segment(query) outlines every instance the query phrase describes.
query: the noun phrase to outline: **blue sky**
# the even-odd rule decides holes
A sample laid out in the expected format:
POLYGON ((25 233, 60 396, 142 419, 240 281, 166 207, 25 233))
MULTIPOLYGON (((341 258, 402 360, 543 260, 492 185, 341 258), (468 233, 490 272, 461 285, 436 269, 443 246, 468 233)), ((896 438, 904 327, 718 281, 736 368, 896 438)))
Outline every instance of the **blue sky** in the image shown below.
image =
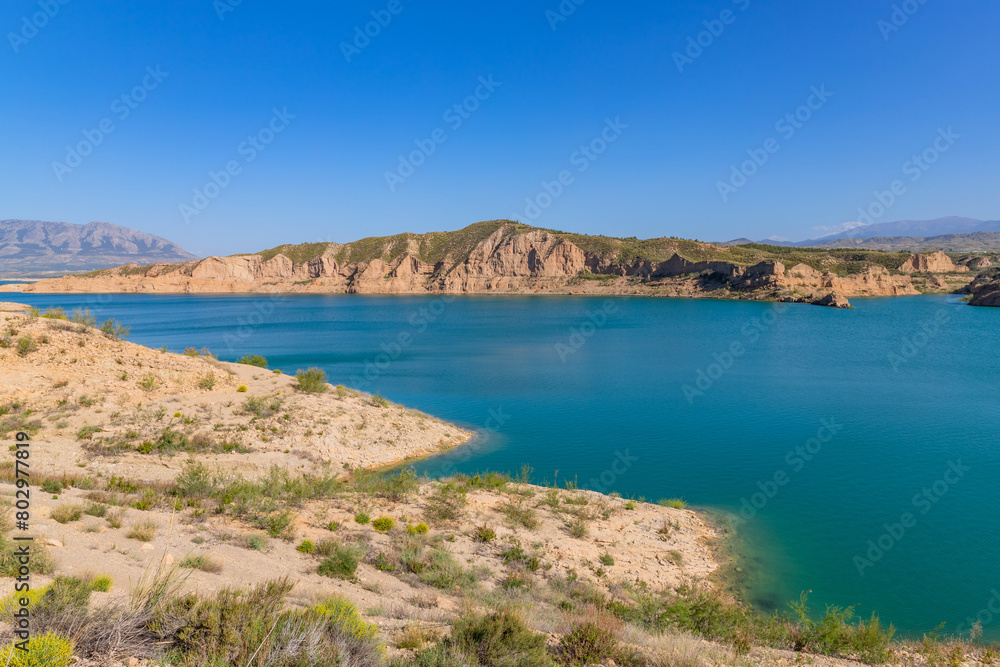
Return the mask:
POLYGON ((478 220, 511 217, 547 228, 640 237, 672 235, 710 240, 750 237, 812 238, 855 220, 898 180, 904 188, 873 222, 957 215, 997 219, 996 156, 999 152, 1000 6, 989 0, 878 1, 705 0, 662 3, 555 0, 488 2, 389 0, 281 3, 258 0, 91 0, 7 0, 0 11, 0 83, 6 94, 0 113, 0 218, 113 222, 165 236, 199 255, 254 251, 286 242, 347 241, 371 235, 456 229, 478 220), (915 169, 911 157, 927 152, 934 162, 915 169))

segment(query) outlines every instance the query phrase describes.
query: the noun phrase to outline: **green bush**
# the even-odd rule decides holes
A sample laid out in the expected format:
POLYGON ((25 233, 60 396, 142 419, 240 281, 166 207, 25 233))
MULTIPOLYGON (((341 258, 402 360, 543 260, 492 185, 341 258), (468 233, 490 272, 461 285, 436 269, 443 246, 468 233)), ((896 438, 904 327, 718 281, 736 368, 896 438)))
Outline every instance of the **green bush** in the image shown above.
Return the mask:
POLYGON ((100 575, 93 578, 89 583, 90 589, 95 592, 108 592, 111 590, 113 583, 113 579, 107 575, 100 575))
POLYGON ((199 388, 207 390, 212 390, 216 383, 216 379, 214 374, 210 371, 207 372, 199 379, 197 384, 199 388))
POLYGON ((124 340, 128 338, 130 334, 130 327, 124 326, 115 320, 110 319, 100 324, 100 330, 105 334, 119 340, 124 340))
POLYGON ((297 551, 301 553, 310 554, 315 552, 316 548, 315 544, 309 540, 305 540, 297 547, 297 551))
POLYGON ((365 621, 352 603, 341 597, 334 597, 327 600, 312 610, 328 619, 331 628, 343 638, 351 642, 362 644, 369 644, 381 651, 382 647, 377 626, 365 621))
POLYGON ((19 338, 17 344, 17 351, 20 356, 26 356, 38 349, 35 339, 30 335, 26 335, 19 338))
POLYGON ((498 613, 484 616, 470 615, 456 621, 453 625, 451 636, 442 642, 444 650, 450 649, 459 654, 468 656, 482 667, 553 667, 555 663, 546 651, 546 638, 529 630, 520 618, 510 611, 503 611, 498 613))
POLYGON ((358 566, 362 554, 359 548, 339 545, 335 545, 331 554, 319 565, 318 574, 328 577, 334 578, 347 579, 353 576, 358 566))
POLYGON ((297 383, 296 388, 300 391, 308 393, 324 393, 328 390, 327 377, 326 373, 320 369, 315 367, 307 370, 299 370, 296 375, 297 383))
POLYGON ((680 499, 662 499, 656 502, 659 505, 676 509, 687 509, 687 504, 684 500, 680 499))
POLYGON ((69 319, 73 322, 88 327, 97 327, 97 318, 90 312, 88 306, 83 309, 74 309, 69 319))
POLYGON ((560 648, 563 659, 568 664, 581 666, 604 663, 607 659, 617 657, 619 646, 619 640, 610 630, 600 627, 593 623, 577 624, 569 634, 563 636, 560 642, 560 648))
POLYGON ((379 532, 387 532, 393 529, 395 525, 395 521, 390 517, 380 517, 372 522, 372 527, 379 532))
POLYGON ((406 532, 411 535, 416 535, 429 533, 430 529, 426 523, 422 523, 422 522, 415 525, 408 525, 406 528, 406 532))
POLYGON ((361 513, 356 514, 355 519, 356 523, 361 524, 359 525, 364 525, 368 524, 371 520, 370 516, 363 512, 359 512, 361 513))
POLYGON ((56 507, 52 510, 50 515, 53 520, 61 524, 77 521, 82 518, 84 511, 84 506, 80 504, 74 504, 70 505, 64 504, 56 507))
POLYGON ((494 529, 484 524, 476 529, 475 538, 478 541, 488 543, 496 538, 496 533, 494 529))
POLYGON ((145 391, 152 391, 156 389, 159 384, 158 378, 152 373, 146 373, 138 382, 138 386, 145 391))
POLYGON ((73 654, 73 645, 71 641, 54 633, 49 632, 32 638, 27 652, 19 650, 11 642, 0 654, 0 664, 9 667, 67 667, 73 654))
POLYGON ((265 357, 253 354, 247 354, 239 359, 236 363, 268 369, 268 363, 265 357))

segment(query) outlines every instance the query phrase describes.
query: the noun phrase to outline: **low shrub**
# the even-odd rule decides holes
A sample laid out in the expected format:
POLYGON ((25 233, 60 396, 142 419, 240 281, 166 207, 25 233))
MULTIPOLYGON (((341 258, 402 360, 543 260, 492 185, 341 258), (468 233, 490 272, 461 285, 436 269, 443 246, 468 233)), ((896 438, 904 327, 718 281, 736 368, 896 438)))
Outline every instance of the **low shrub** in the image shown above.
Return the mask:
POLYGON ((154 539, 158 526, 155 521, 147 520, 134 525, 126 535, 127 538, 134 539, 144 542, 149 542, 154 539))
POLYGON ((223 568, 222 564, 207 555, 196 555, 189 556, 181 560, 179 567, 187 569, 193 569, 210 573, 217 573, 221 572, 223 568))
POLYGON ((475 535, 475 539, 481 542, 488 543, 496 538, 496 533, 494 529, 484 524, 476 529, 475 535))
POLYGON ((247 354, 239 359, 237 363, 266 369, 268 367, 268 363, 265 357, 254 354, 247 354))
POLYGON ((361 550, 357 547, 351 547, 340 545, 336 545, 330 555, 318 566, 318 575, 334 578, 347 579, 353 577, 362 556, 361 550))
POLYGON ((61 524, 65 524, 71 522, 80 520, 84 512, 84 506, 80 504, 64 504, 56 507, 51 511, 50 517, 55 521, 61 524))
POLYGON ((393 529, 395 525, 395 521, 390 517, 380 517, 372 522, 372 527, 379 532, 387 532, 393 529))
POLYGON ((38 348, 36 341, 31 335, 26 335, 19 338, 17 342, 17 353, 22 357, 36 351, 38 348))
POLYGON ((70 640, 57 634, 49 632, 31 638, 28 651, 23 651, 16 648, 14 643, 9 644, 0 654, 0 664, 10 667, 67 667, 73 655, 73 645, 70 640))
POLYGON ((619 640, 611 630, 590 622, 577 624, 569 634, 563 636, 559 645, 562 658, 567 664, 583 666, 594 664, 602 664, 608 659, 617 657, 619 650, 619 640))
POLYGON ((315 367, 305 370, 299 370, 296 375, 297 383, 296 388, 300 391, 307 393, 324 393, 328 390, 327 377, 326 373, 320 369, 315 367))

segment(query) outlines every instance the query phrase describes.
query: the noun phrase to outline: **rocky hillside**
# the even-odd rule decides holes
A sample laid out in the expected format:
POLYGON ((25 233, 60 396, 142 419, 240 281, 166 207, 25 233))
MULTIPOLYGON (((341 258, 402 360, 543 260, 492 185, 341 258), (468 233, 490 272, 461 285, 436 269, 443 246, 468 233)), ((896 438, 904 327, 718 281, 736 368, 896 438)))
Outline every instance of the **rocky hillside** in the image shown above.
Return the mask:
POLYGON ((1000 307, 1000 269, 990 269, 982 273, 962 291, 971 295, 969 302, 970 305, 979 306, 1000 307))
POLYGON ((2 220, 0 224, 0 277, 32 278, 93 270, 133 263, 140 264, 187 262, 198 259, 177 245, 160 237, 104 222, 93 222, 86 225, 63 223, 19 220, 2 220))
POLYGON ((969 268, 940 253, 921 258, 904 253, 783 247, 755 244, 724 247, 703 242, 671 238, 641 240, 572 234, 500 220, 477 223, 458 231, 370 238, 347 244, 323 243, 281 246, 257 254, 219 257, 180 264, 131 265, 25 286, 6 286, 7 291, 143 293, 238 293, 261 292, 391 294, 408 293, 523 293, 620 294, 753 299, 780 299, 809 302, 827 299, 835 292, 839 297, 908 295, 929 291, 951 291, 968 283, 969 268))

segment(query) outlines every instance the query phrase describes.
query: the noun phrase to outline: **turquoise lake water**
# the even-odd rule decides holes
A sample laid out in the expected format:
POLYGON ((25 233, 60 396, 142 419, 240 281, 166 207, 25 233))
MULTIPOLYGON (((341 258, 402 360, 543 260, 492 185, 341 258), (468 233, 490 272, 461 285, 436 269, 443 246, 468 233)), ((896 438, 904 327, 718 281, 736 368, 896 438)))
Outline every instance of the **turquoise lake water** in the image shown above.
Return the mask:
POLYGON ((472 427, 481 433, 472 445, 420 464, 425 472, 535 469, 535 480, 577 480, 581 486, 647 498, 682 497, 693 506, 736 517, 739 581, 749 601, 765 609, 780 608, 807 589, 817 611, 829 604, 855 605, 864 617, 874 611, 908 634, 923 633, 947 621, 946 632, 965 628, 979 615, 988 638, 1000 639, 1000 359, 1000 309, 971 308, 948 296, 855 300, 856 309, 847 311, 797 305, 655 299, 299 296, 294 297, 10 295, 36 305, 88 306, 102 318, 113 317, 132 327, 132 342, 175 349, 206 346, 226 361, 255 352, 286 372, 311 366, 324 367, 333 382, 349 385, 472 427))

